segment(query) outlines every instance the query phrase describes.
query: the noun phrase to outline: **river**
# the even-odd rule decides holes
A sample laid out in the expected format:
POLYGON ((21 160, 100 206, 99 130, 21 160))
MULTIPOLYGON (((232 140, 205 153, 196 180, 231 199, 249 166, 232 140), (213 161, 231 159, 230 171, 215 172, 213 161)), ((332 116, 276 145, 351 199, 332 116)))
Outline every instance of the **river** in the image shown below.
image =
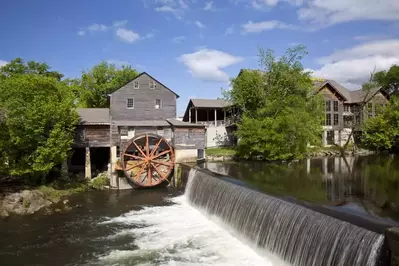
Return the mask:
MULTIPOLYGON (((136 191, 101 191, 82 194, 70 198, 71 205, 76 206, 70 212, 47 215, 40 214, 24 217, 11 217, 0 222, 0 257, 1 265, 167 265, 280 265, 284 264, 272 255, 262 253, 234 237, 227 228, 214 217, 208 217, 189 205, 185 197, 178 191, 166 188, 158 188, 136 191)), ((367 215, 389 221, 398 220, 399 192, 399 162, 396 156, 369 156, 365 157, 312 159, 289 164, 274 164, 255 162, 207 163, 201 166, 214 171, 230 175, 270 194, 313 202, 338 208, 361 215, 367 215)))

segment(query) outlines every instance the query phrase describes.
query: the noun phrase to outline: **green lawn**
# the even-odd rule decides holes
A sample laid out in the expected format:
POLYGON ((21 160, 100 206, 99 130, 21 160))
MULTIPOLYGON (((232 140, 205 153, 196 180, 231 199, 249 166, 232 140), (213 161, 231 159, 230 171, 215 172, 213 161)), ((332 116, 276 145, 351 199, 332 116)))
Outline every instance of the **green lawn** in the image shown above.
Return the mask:
POLYGON ((218 147, 216 148, 207 148, 205 151, 206 155, 209 156, 234 156, 235 154, 235 152, 234 147, 218 147))

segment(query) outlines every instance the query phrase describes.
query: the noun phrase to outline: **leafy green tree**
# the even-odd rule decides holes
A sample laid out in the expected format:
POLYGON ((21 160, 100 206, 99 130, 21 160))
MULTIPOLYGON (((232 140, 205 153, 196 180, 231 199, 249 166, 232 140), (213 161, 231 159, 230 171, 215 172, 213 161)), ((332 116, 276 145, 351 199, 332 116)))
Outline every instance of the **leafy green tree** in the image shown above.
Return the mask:
POLYGON ((397 149, 399 146, 399 96, 393 96, 390 100, 385 108, 383 108, 381 113, 375 117, 367 119, 363 124, 363 128, 362 143, 369 149, 382 151, 383 150, 388 150, 397 149))
POLYGON ((392 65, 388 71, 382 71, 375 73, 373 80, 379 85, 383 87, 383 89, 389 94, 393 94, 391 93, 398 94, 399 92, 399 66, 397 65, 392 65))
POLYGON ((82 73, 82 77, 77 81, 70 81, 74 83, 78 82, 80 87, 80 91, 75 91, 79 96, 79 105, 83 107, 94 108, 104 108, 109 107, 108 99, 108 95, 112 93, 134 78, 138 75, 137 71, 129 66, 122 66, 122 68, 118 68, 113 65, 106 62, 102 62, 91 69, 90 71, 82 73))
POLYGON ((308 144, 320 144, 322 129, 321 124, 323 117, 323 107, 321 96, 315 93, 312 81, 308 72, 304 71, 301 61, 303 56, 307 53, 304 46, 298 46, 287 50, 285 55, 277 59, 272 51, 260 49, 259 53, 261 70, 248 73, 243 72, 237 78, 232 81, 232 88, 226 97, 243 110, 241 121, 238 124, 237 134, 239 141, 237 148, 238 155, 247 158, 260 156, 267 160, 285 160, 301 158, 307 150, 308 144))
POLYGON ((78 121, 78 116, 74 108, 74 96, 68 86, 52 77, 22 72, 8 75, 0 83, 0 108, 2 115, 0 131, 0 167, 2 171, 15 176, 22 176, 31 181, 37 181, 46 176, 52 168, 65 160, 73 142, 75 125, 78 121))
POLYGON ((44 75, 42 76, 52 77, 60 81, 63 77, 63 74, 55 71, 50 71, 50 67, 46 63, 42 63, 33 61, 29 61, 25 63, 21 58, 16 58, 9 63, 4 66, 0 67, 0 80, 16 75, 29 74, 44 75))

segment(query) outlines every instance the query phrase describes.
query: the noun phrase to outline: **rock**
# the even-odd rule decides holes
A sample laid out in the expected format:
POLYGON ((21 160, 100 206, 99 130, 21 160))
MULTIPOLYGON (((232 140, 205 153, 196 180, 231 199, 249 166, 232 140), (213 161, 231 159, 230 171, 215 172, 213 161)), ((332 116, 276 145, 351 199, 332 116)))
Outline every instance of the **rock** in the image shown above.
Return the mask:
POLYGON ((46 199, 44 195, 40 191, 36 190, 23 190, 25 191, 10 194, 6 195, 3 200, 0 208, 0 212, 3 213, 22 215, 34 213, 43 208, 49 206, 53 203, 46 199))
POLYGON ((65 199, 64 201, 63 199, 63 204, 65 205, 69 203, 69 200, 65 199))

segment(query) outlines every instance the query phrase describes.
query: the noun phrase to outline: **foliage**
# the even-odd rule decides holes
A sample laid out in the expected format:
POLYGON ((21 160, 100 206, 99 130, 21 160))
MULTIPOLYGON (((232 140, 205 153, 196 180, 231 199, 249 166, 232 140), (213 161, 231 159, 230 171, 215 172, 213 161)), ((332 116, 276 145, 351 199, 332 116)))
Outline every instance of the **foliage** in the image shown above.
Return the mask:
POLYGON ((29 61, 26 63, 20 58, 16 58, 9 63, 2 67, 0 67, 0 80, 17 75, 30 74, 52 77, 58 80, 62 80, 63 74, 55 71, 50 71, 50 67, 46 63, 42 63, 33 61, 29 61))
POLYGON ((395 94, 399 93, 399 66, 397 65, 392 65, 388 71, 382 71, 375 73, 374 78, 373 80, 381 86, 382 86, 384 90, 390 94, 394 93, 395 94))
POLYGON ((206 155, 209 156, 234 156, 235 154, 235 152, 234 148, 228 147, 220 147, 216 148, 207 148, 206 151, 206 155))
POLYGON ((81 78, 78 80, 68 80, 69 84, 73 85, 75 94, 79 97, 79 104, 81 107, 94 108, 104 108, 109 107, 108 99, 108 95, 112 93, 118 89, 138 75, 137 71, 129 66, 122 66, 122 68, 118 68, 114 65, 103 62, 93 67, 89 72, 83 72, 81 78))
POLYGON ((322 128, 321 124, 323 117, 323 107, 320 95, 314 93, 313 84, 308 72, 304 71, 301 61, 306 52, 305 46, 298 46, 287 51, 285 55, 277 59, 271 50, 265 51, 261 49, 259 54, 262 71, 243 71, 237 78, 232 81, 232 88, 227 94, 227 98, 240 108, 242 108, 242 118, 238 125, 237 135, 239 139, 237 150, 239 156, 246 158, 259 156, 267 160, 287 160, 303 157, 307 150, 308 144, 320 145, 322 128))
MULTIPOLYGON (((46 73, 42 74, 20 73, 5 76, 0 84, 0 109, 3 114, 3 118, 0 130, 0 163, 0 167, 3 171, 13 175, 26 177, 31 181, 35 182, 43 178, 57 165, 65 160, 73 142, 74 130, 78 117, 73 104, 74 97, 68 87, 63 83, 52 77, 48 77, 46 73)), ((7 64, 2 70, 10 68, 7 64)), ((21 63, 16 65, 21 68, 21 63)))
POLYGON ((60 186, 60 184, 56 183, 56 182, 45 186, 40 186, 38 190, 42 192, 45 196, 47 198, 51 201, 53 202, 57 202, 61 200, 64 197, 74 194, 76 194, 84 192, 88 190, 88 188, 87 184, 79 182, 72 182, 67 185, 67 186, 64 185, 60 186))
POLYGON ((94 189, 98 190, 102 190, 106 187, 104 186, 109 186, 109 179, 106 173, 102 173, 90 181, 89 186, 94 189))
POLYGON ((380 114, 375 117, 366 120, 363 126, 363 130, 362 143, 368 148, 374 150, 390 150, 396 148, 398 148, 399 144, 399 96, 393 96, 390 100, 387 105, 380 114))

